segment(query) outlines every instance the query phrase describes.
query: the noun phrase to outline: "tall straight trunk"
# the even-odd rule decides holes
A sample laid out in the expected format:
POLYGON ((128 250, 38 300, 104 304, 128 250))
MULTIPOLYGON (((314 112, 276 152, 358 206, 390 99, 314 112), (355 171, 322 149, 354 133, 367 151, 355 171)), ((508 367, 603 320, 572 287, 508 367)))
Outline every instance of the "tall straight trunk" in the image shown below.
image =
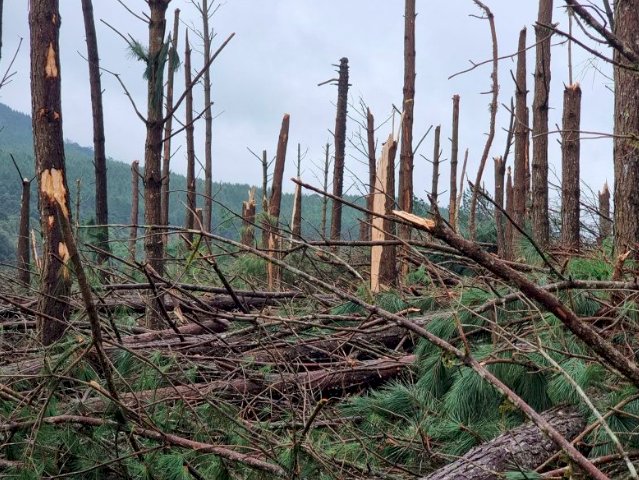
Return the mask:
POLYGON ((2 30, 3 18, 3 0, 0 0, 0 60, 2 57, 2 38, 3 38, 2 34, 3 28, 2 30))
POLYGON ((267 151, 263 149, 261 158, 262 170, 262 220, 261 245, 262 249, 267 249, 268 247, 269 226, 268 211, 269 213, 268 192, 268 162, 267 151))
MULTIPOLYGON (((294 194, 292 214, 291 225, 291 234, 294 239, 300 239, 301 237, 302 204, 302 189, 300 184, 296 184, 294 194)), ((301 179, 301 146, 298 142, 297 151, 298 149, 297 170, 297 176, 298 180, 301 179)))
POLYGON ((438 125, 435 129, 434 140, 433 163, 433 168, 431 188, 431 195, 433 202, 437 203, 438 197, 438 184, 439 174, 440 152, 440 138, 441 126, 438 125))
POLYGON ((254 227, 256 216, 255 188, 253 186, 248 193, 248 200, 243 202, 242 207, 242 216, 243 224, 241 234, 241 241, 243 245, 249 246, 253 246, 255 238, 254 235, 254 227))
POLYGON ((533 237, 540 246, 545 247, 549 244, 548 187, 548 123, 549 97, 551 74, 550 68, 551 52, 551 31, 539 25, 552 25, 552 18, 553 0, 540 0, 537 24, 535 28, 536 44, 536 64, 534 76, 533 123, 533 135, 532 182, 532 203, 531 214, 533 237))
POLYGON ((30 286, 30 248, 29 241, 30 219, 30 195, 31 181, 26 178, 22 178, 22 185, 21 205, 17 249, 17 257, 18 281, 26 286, 30 286))
MULTIPOLYGON (((507 221, 505 225, 505 232, 504 259, 509 260, 513 260, 514 256, 514 229, 511 221, 507 221)), ((511 169, 509 166, 507 170, 506 189, 506 212, 511 219, 514 217, 514 189, 512 180, 511 169)))
MULTIPOLYGON (((144 201, 144 216, 146 227, 144 240, 145 260, 148 265, 160 275, 164 273, 164 248, 161 221, 161 187, 162 183, 161 164, 163 127, 164 127, 162 106, 163 94, 163 69, 164 61, 160 58, 164 47, 166 20, 165 16, 170 0, 147 0, 150 8, 148 51, 148 82, 147 87, 148 95, 147 122, 147 132, 145 144, 144 201)), ((145 322, 148 328, 161 328, 161 315, 153 305, 157 302, 154 298, 149 298, 145 322)))
MULTIPOLYGON (((186 197, 185 228, 192 231, 195 225, 196 195, 195 172, 194 132, 193 109, 193 97, 191 85, 192 81, 191 66, 191 50, 188 37, 188 29, 185 35, 185 58, 184 62, 185 84, 187 91, 185 102, 185 110, 187 154, 186 197)), ((188 243, 192 242, 193 237, 191 233, 187 231, 185 237, 188 243)))
MULTIPOLYGON (((323 191, 328 192, 328 183, 330 163, 330 145, 328 142, 325 147, 325 159, 323 173, 323 191)), ((328 197, 324 195, 322 199, 321 230, 322 238, 326 238, 327 213, 328 205, 328 197)))
POLYGON ((456 94, 452 97, 453 103, 452 135, 451 142, 450 182, 449 203, 449 223, 454 230, 456 230, 457 220, 457 170, 458 162, 459 140, 459 114, 460 96, 456 94))
MULTIPOLYGON (((405 0, 404 29, 404 73, 403 96, 403 106, 401 132, 401 138, 398 192, 398 205, 401 210, 412 213, 413 205, 413 163, 414 163, 412 142, 413 132, 413 119, 416 69, 415 64, 416 53, 415 48, 415 21, 416 15, 415 8, 416 0, 405 0)), ((399 237, 406 240, 410 238, 410 226, 402 224, 399 227, 399 237)), ((403 264, 402 273, 407 273, 407 264, 403 264)))
MULTIPOLYGON (((372 224, 371 240, 376 241, 392 239, 393 222, 377 215, 390 215, 394 206, 395 199, 394 184, 395 172, 394 163, 397 147, 397 143, 393 138, 391 134, 382 148, 382 154, 376 169, 377 173, 376 179, 373 210, 377 214, 373 219, 372 224)), ((375 293, 380 292, 383 286, 390 285, 396 282, 396 247, 391 245, 374 245, 371 250, 371 291, 375 293)))
POLYGON ((59 47, 59 35, 60 21, 58 0, 32 0, 29 13, 31 70, 32 120, 35 160, 40 196, 41 231, 43 236, 43 267, 41 277, 41 293, 38 299, 38 312, 48 316, 36 318, 40 340, 46 346, 62 337, 68 325, 70 306, 68 299, 71 287, 71 277, 67 264, 69 257, 60 222, 60 215, 71 223, 65 165, 61 104, 61 85, 59 47))
POLYGON ((494 210, 497 238, 498 255, 504 259, 506 256, 506 242, 504 217, 502 211, 504 204, 504 199, 505 161, 503 157, 494 157, 494 164, 495 200, 496 207, 494 210))
MULTIPOLYGON (((173 116, 171 115, 166 121, 164 128, 164 138, 162 164, 161 206, 161 224, 166 227, 169 223, 170 187, 170 170, 171 148, 171 140, 173 116)), ((169 65, 166 94, 166 109, 167 113, 173 110, 174 80, 174 75, 177 68, 177 50, 179 30, 179 21, 180 9, 175 9, 174 16, 173 32, 171 38, 169 58, 169 65)), ((166 233, 163 237, 165 245, 168 240, 166 233)))
POLYGON ((562 220, 561 241, 563 248, 571 250, 579 250, 580 240, 580 135, 581 90, 578 84, 567 85, 564 92, 564 98, 562 130, 562 197, 561 212, 562 220))
POLYGON ((96 257, 100 263, 108 260, 109 241, 107 187, 107 175, 102 96, 102 92, 97 39, 94 21, 92 0, 82 0, 82 5, 87 47, 90 87, 92 107, 95 180, 95 214, 98 227, 97 234, 99 249, 96 257))
MULTIPOLYGON (((374 193, 376 173, 376 157, 374 131, 374 117, 369 108, 367 108, 367 152, 369 172, 368 193, 366 197, 366 207, 369 211, 373 210, 374 193)), ((366 222, 362 222, 360 229, 360 240, 367 241, 371 239, 371 228, 372 216, 368 212, 365 216, 366 222)))
MULTIPOLYGON (((531 176, 532 178, 530 159, 530 135, 531 129, 528 128, 525 138, 526 141, 525 146, 525 167, 524 171, 525 175, 524 189, 525 195, 524 194, 525 204, 525 219, 530 220, 531 214, 531 207, 532 203, 531 194, 531 176)), ((530 108, 526 106, 525 120, 526 125, 530 126, 530 108)))
MULTIPOLYGON (((518 47, 516 74, 515 111, 515 124, 514 135, 515 139, 514 152, 514 168, 513 203, 514 213, 513 219, 520 227, 524 226, 526 216, 527 190, 526 186, 527 178, 528 133, 527 114, 527 85, 526 62, 526 27, 520 31, 518 47)), ((514 242, 519 244, 520 234, 514 229, 514 242)))
POLYGON ((136 263, 136 245, 138 233, 139 211, 139 163, 136 159, 131 166, 131 196, 132 194, 131 203, 130 230, 129 237, 129 243, 128 247, 129 251, 129 258, 132 263, 136 263))
MULTIPOLYGON (((334 136, 335 138, 335 153, 333 183, 333 195, 338 198, 341 198, 343 193, 343 181, 345 162, 346 127, 347 115, 347 107, 349 80, 348 59, 344 57, 340 59, 337 102, 336 123, 334 136)), ((340 201, 334 199, 332 203, 331 228, 331 240, 339 240, 341 235, 342 211, 342 205, 340 201)))
POLYGON ((599 229, 598 244, 602 245, 604 240, 609 237, 612 231, 612 224, 610 210, 610 192, 606 181, 602 189, 598 194, 599 214, 598 224, 599 222, 599 229))
MULTIPOLYGON (((639 146, 635 138, 639 129, 639 75, 636 70, 614 67, 615 90, 614 127, 614 169, 615 173, 614 192, 614 242, 616 253, 620 255, 636 247, 639 242, 639 183, 639 146)), ((615 19, 614 32, 620 41, 637 49, 639 30, 639 2, 635 0, 615 2, 615 19)), ((616 62, 629 66, 629 62, 615 50, 613 57, 616 62)), ((639 258, 635 253, 635 259, 639 258)))
MULTIPOLYGON (((212 224, 212 138, 211 86, 210 65, 205 71, 203 78, 205 118, 205 165, 204 172, 205 176, 204 183, 204 204, 203 215, 204 223, 203 227, 206 232, 211 232, 212 224)), ((204 45, 204 64, 209 66, 211 53, 211 38, 209 24, 209 4, 210 0, 202 0, 201 12, 202 10, 203 29, 202 33, 204 45)))

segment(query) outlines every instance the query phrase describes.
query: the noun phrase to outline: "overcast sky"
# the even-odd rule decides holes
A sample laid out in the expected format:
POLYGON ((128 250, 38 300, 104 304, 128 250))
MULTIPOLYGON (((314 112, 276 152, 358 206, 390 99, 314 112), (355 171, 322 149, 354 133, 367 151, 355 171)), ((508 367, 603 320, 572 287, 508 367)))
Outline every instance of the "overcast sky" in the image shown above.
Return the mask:
MULTIPOLYGON (((261 184, 260 164, 247 150, 274 152, 283 113, 291 114, 287 177, 293 176, 297 142, 307 152, 302 164, 302 178, 317 185, 324 143, 332 141, 336 87, 316 85, 336 75, 334 66, 342 56, 350 58, 350 114, 357 118, 356 108, 361 99, 370 107, 378 123, 389 116, 393 104, 401 107, 403 78, 403 0, 224 0, 213 18, 214 50, 232 31, 237 34, 213 65, 213 165, 215 181, 261 184)), ((452 95, 461 95, 460 148, 470 148, 469 175, 474 179, 488 129, 490 95, 483 93, 490 90, 490 63, 449 80, 450 75, 467 68, 470 60, 477 62, 491 59, 489 22, 472 16, 481 13, 472 0, 427 1, 418 0, 416 31, 417 68, 414 135, 417 141, 431 125, 442 124, 443 160, 449 159, 452 95)), ((80 0, 61 0, 61 62, 64 137, 85 146, 92 146, 91 110, 83 24, 80 0)), ((146 24, 130 15, 116 0, 93 0, 102 67, 120 74, 142 112, 146 110, 144 66, 128 54, 125 42, 101 20, 147 44, 146 24)), ((124 163, 143 158, 145 131, 119 84, 106 72, 103 77, 107 155, 124 163)), ((574 76, 583 89, 582 131, 612 132, 612 106, 610 68, 575 47, 574 52, 574 76)), ((5 1, 2 64, 6 66, 21 37, 25 39, 14 68, 18 72, 12 83, 0 91, 0 101, 17 110, 30 114, 27 1, 5 1)), ((538 0, 484 0, 495 14, 500 56, 515 53, 519 29, 528 26, 527 45, 533 45, 538 0)), ((606 179, 612 182, 612 142, 582 136, 582 179, 597 191, 606 179)), ((485 176, 487 186, 492 186, 492 157, 503 153, 509 115, 501 104, 508 104, 515 88, 510 73, 516 66, 511 58, 500 61, 498 130, 485 176)), ((556 38, 552 52, 551 131, 560 123, 564 83, 568 82, 566 45, 556 38)), ((424 198, 430 188, 431 166, 420 154, 432 158, 432 131, 415 156, 415 194, 424 198)), ((349 144, 347 161, 349 193, 356 193, 366 175, 362 155, 349 144)), ((170 29, 174 8, 181 8, 182 28, 199 29, 202 21, 189 0, 172 0, 167 16, 170 29)), ((551 163, 559 176, 561 172, 557 133, 551 137, 551 163)), ((567 31, 567 19, 560 0, 555 2, 554 21, 567 31)), ((171 170, 185 172, 185 147, 176 152, 171 170)), ((534 47, 528 53, 529 104, 532 104, 534 47)), ((196 130, 197 156, 203 160, 203 125, 196 130)), ((202 66, 197 36, 189 34, 194 44, 194 67, 202 66)), ((136 13, 149 10, 143 0, 125 0, 136 13)), ((441 167, 440 193, 448 184, 448 163, 441 167)), ((378 129, 379 147, 390 131, 390 123, 378 129)), ((197 88, 196 110, 203 109, 201 88, 197 88)), ((352 120, 347 127, 349 137, 356 133, 357 126, 352 120)), ((183 87, 183 70, 177 72, 178 92, 183 87)), ((184 33, 182 29, 179 48, 182 53, 184 33)), ((184 142, 178 138, 176 148, 184 142)))

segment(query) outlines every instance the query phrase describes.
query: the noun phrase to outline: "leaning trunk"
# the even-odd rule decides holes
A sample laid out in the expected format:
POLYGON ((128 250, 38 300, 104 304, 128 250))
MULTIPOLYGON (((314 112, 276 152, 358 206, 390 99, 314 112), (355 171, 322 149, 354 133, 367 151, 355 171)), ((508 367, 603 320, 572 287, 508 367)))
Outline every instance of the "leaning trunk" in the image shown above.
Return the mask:
POLYGON ((69 254, 63 236, 59 215, 63 216, 70 222, 69 200, 65 169, 61 104, 61 88, 59 46, 59 0, 32 0, 29 14, 30 36, 32 119, 36 171, 40 192, 41 231, 43 236, 43 267, 41 277, 41 294, 38 301, 38 312, 46 314, 48 318, 38 317, 37 321, 40 339, 45 346, 61 338, 67 328, 70 309, 68 298, 71 287, 71 277, 67 265, 69 254))

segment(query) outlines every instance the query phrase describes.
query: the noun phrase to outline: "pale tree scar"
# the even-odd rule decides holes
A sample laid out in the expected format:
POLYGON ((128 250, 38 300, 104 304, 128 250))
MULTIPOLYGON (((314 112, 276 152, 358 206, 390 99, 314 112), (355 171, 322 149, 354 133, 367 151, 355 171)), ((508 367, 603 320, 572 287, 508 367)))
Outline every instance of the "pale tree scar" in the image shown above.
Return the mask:
POLYGON ((43 171, 41 175, 41 192, 47 197, 50 202, 54 202, 58 204, 65 218, 69 219, 69 214, 66 202, 66 189, 64 185, 64 180, 62 171, 55 168, 51 168, 43 171))
POLYGON ((63 274, 66 279, 68 279, 70 274, 69 270, 67 266, 70 256, 67 246, 64 242, 59 242, 58 247, 58 253, 59 257, 64 265, 63 270, 63 274))
POLYGON ((47 53, 47 57, 45 69, 46 76, 49 78, 54 78, 58 76, 58 69, 56 63, 56 53, 53 47, 53 43, 50 43, 48 49, 47 53))

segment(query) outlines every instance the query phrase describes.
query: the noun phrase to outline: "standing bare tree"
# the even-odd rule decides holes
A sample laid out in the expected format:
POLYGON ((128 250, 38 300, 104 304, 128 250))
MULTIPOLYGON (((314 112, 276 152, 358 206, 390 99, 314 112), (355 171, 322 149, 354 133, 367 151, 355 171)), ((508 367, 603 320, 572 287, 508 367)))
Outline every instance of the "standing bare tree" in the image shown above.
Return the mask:
MULTIPOLYGON (((335 139, 335 153, 333 183, 333 195, 338 198, 342 197, 343 191, 343 181, 345 162, 346 127, 347 115, 347 108, 349 80, 348 59, 345 57, 340 59, 339 71, 336 122, 334 135, 335 139)), ((331 228, 331 240, 339 240, 341 235, 342 211, 342 203, 338 200, 333 200, 332 205, 331 228)))
MULTIPOLYGON (((528 133, 527 114, 527 104, 526 45, 526 27, 520 31, 518 46, 516 73, 515 110, 515 122, 514 135, 515 139, 514 150, 514 174, 513 197, 514 220, 520 227, 524 226, 526 214, 527 194, 526 184, 527 180, 528 133)), ((518 245, 520 236, 516 229, 513 229, 513 243, 518 245)))
MULTIPOLYGON (((412 141, 413 133, 413 119, 416 71, 415 62, 416 53, 415 48, 415 21, 416 17, 415 6, 415 0, 405 0, 404 39, 404 74, 403 97, 403 105, 401 133, 400 160, 398 186, 398 205, 400 209, 410 213, 413 208, 413 165, 414 161, 412 141)), ((401 224, 399 228, 399 237, 406 240, 410 238, 410 226, 401 224)), ((403 264, 402 271, 407 274, 407 264, 403 264)))
POLYGON ((504 206, 504 198, 506 163, 505 158, 500 156, 494 158, 494 170, 495 192, 494 198, 496 206, 494 210, 497 238, 498 255, 502 258, 506 258, 506 240, 504 216, 502 210, 504 206))
MULTIPOLYGON (((369 108, 367 108, 366 117, 367 121, 366 125, 367 139, 367 151, 369 174, 368 193, 366 197, 366 206, 369 211, 373 211, 374 194, 376 175, 376 157, 374 131, 374 117, 369 108)), ((371 239, 371 229, 372 215, 368 212, 365 217, 366 222, 362 222, 360 230, 360 240, 366 241, 371 239)))
MULTIPOLYGON (((169 225, 170 185, 170 169, 172 130, 173 115, 168 115, 164 127, 164 139, 162 165, 161 209, 161 225, 169 225)), ((166 109, 167 113, 171 112, 173 108, 174 82, 174 74, 177 69, 178 60, 177 49, 179 30, 179 20, 180 10, 175 8, 173 31, 170 41, 169 62, 169 67, 166 91, 166 109)), ((168 238, 165 234, 164 239, 165 244, 168 238)))
POLYGON ((204 64, 210 66, 205 69, 203 80, 205 117, 205 165, 204 172, 205 176, 204 183, 204 206, 203 215, 204 223, 203 227, 205 231, 210 232, 212 225, 212 124, 211 101, 211 90, 210 63, 212 35, 210 31, 209 22, 212 14, 211 10, 212 0, 202 0, 202 4, 200 12, 202 17, 202 34, 204 46, 204 64))
MULTIPOLYGON (((325 156, 323 172, 323 191, 328 192, 328 183, 330 164, 330 144, 326 142, 325 149, 325 156)), ((320 229, 322 238, 326 238, 327 213, 328 205, 328 198, 325 194, 322 197, 322 205, 321 224, 320 229)))
POLYGON ((451 228, 456 229, 457 220, 457 175, 459 140, 459 110, 460 96, 456 94, 452 96, 453 104, 452 135, 451 142, 450 184, 449 201, 449 221, 451 228))
POLYGON ((17 247, 17 266, 18 272, 17 276, 19 282, 26 286, 30 285, 31 278, 30 273, 30 254, 29 241, 30 219, 30 200, 31 180, 23 176, 19 173, 21 178, 22 188, 21 203, 20 218, 17 247))
POLYGON ((606 238, 610 236, 612 229, 612 223, 610 215, 610 193, 607 182, 605 182, 602 189, 598 194, 599 222, 599 227, 598 244, 601 245, 606 238))
POLYGON ((539 0, 538 22, 535 27, 536 53, 536 64, 534 76, 533 127, 533 154, 531 166, 532 170, 532 201, 531 214, 533 235, 535 240, 543 247, 548 246, 550 233, 548 211, 548 122, 549 100, 551 73, 550 68, 552 31, 543 25, 550 26, 552 21, 553 0, 539 0))
POLYGON ((433 169, 431 185, 431 195, 433 203, 437 203, 438 197, 438 182, 439 176, 440 154, 441 154, 440 147, 440 143, 441 127, 439 124, 435 129, 434 140, 433 161, 433 169))
POLYGON ((581 90, 578 84, 566 86, 564 93, 562 132, 562 192, 561 215, 562 219, 561 242, 564 248, 570 250, 579 250, 580 238, 580 132, 581 90))
MULTIPOLYGON (((300 184, 296 184, 294 194, 293 206, 291 224, 291 230, 292 238, 297 239, 301 239, 302 206, 302 188, 300 184)), ((298 142, 297 149, 297 161, 296 176, 298 180, 301 180, 301 146, 298 142)))
POLYGON ((104 126, 102 99, 102 92, 97 39, 94 21, 92 0, 82 0, 82 8, 84 20, 87 48, 92 109, 95 181, 95 209, 96 223, 98 227, 97 234, 99 249, 97 254, 98 262, 105 262, 108 257, 109 241, 107 187, 107 175, 104 126))
POLYGON ((136 263, 136 252, 137 248, 136 245, 138 232, 139 210, 139 163, 136 159, 132 164, 131 169, 131 211, 130 222, 129 245, 128 244, 129 252, 129 258, 132 263, 136 263))
POLYGON ((41 293, 38 303, 38 312, 47 315, 37 319, 40 340, 46 346, 58 340, 66 331, 70 307, 68 299, 71 286, 71 277, 67 265, 69 255, 58 216, 64 216, 66 221, 70 221, 69 199, 65 168, 61 104, 61 84, 59 46, 59 0, 32 0, 29 13, 31 72, 32 116, 36 170, 40 194, 41 229, 43 237, 43 267, 41 275, 41 293))
MULTIPOLYGON (((186 112, 185 119, 186 124, 187 164, 186 189, 187 188, 186 196, 185 229, 192 230, 195 225, 196 200, 195 163, 194 136, 193 103, 192 75, 191 70, 191 51, 187 30, 185 36, 185 52, 184 65, 186 93, 185 108, 186 112)), ((189 244, 192 242, 193 234, 187 231, 185 237, 189 244)))

